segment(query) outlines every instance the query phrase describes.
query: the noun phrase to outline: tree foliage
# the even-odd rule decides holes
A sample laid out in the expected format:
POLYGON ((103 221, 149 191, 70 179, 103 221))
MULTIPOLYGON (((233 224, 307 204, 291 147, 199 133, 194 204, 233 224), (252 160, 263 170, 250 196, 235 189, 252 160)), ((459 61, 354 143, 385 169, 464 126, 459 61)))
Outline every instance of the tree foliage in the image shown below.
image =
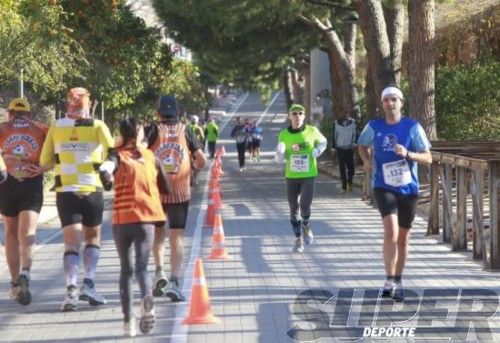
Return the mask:
POLYGON ((240 0, 224 0, 162 1, 158 0, 153 2, 158 14, 163 21, 169 35, 193 51, 202 71, 211 75, 222 83, 229 82, 244 88, 255 89, 269 93, 269 90, 279 84, 286 66, 291 64, 293 57, 308 51, 311 46, 318 45, 319 35, 296 17, 307 5, 305 1, 257 0, 252 2, 240 0))
POLYGON ((498 113, 500 106, 500 62, 493 57, 486 57, 472 64, 455 66, 441 66, 437 68, 436 77, 436 100, 437 126, 440 139, 472 141, 483 140, 500 140, 500 117, 498 113))

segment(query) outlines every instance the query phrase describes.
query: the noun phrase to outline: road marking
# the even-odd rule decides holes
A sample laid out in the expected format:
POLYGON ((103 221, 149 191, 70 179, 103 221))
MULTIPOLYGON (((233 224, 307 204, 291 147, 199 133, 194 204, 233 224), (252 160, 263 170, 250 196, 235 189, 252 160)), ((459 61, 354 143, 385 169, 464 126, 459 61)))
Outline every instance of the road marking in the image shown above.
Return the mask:
POLYGON ((269 104, 261 115, 258 121, 257 120, 257 124, 261 124, 260 123, 265 115, 266 115, 268 111, 278 97, 282 91, 278 91, 273 98, 269 104))
MULTIPOLYGON (((187 316, 189 301, 191 295, 192 275, 196 258, 200 255, 203 227, 205 214, 207 209, 208 189, 210 171, 205 176, 205 181, 201 203, 193 235, 190 258, 184 274, 182 290, 186 297, 187 301, 177 304, 175 314, 175 323, 172 331, 171 342, 180 343, 186 343, 189 325, 182 325, 182 320, 187 316)), ((249 94, 248 92, 235 104, 234 108, 226 118, 219 131, 221 132, 231 120, 234 115, 247 98, 249 94)))

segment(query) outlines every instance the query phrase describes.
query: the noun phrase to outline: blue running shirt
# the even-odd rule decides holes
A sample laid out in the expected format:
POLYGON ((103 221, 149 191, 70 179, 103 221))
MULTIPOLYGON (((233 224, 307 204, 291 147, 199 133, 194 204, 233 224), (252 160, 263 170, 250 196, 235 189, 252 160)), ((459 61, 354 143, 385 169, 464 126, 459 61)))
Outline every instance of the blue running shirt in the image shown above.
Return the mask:
POLYGON ((417 168, 417 162, 407 159, 405 159, 394 152, 394 148, 397 143, 401 145, 411 152, 423 152, 429 149, 431 145, 421 125, 413 119, 402 117, 399 123, 390 125, 386 123, 385 119, 378 119, 370 121, 363 130, 357 143, 368 147, 373 146, 374 150, 373 173, 372 184, 375 189, 377 187, 387 189, 402 194, 418 194, 419 188, 417 168))

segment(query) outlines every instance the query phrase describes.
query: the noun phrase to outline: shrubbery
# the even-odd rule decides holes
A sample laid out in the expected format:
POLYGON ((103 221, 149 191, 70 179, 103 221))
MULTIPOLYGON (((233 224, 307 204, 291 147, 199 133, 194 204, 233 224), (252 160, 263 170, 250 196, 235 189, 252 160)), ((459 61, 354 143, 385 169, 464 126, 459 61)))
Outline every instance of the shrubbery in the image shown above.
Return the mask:
POLYGON ((435 99, 437 122, 437 131, 440 139, 447 140, 475 141, 480 140, 500 140, 500 61, 492 56, 481 59, 472 64, 456 66, 438 66, 436 73, 436 95, 435 99))

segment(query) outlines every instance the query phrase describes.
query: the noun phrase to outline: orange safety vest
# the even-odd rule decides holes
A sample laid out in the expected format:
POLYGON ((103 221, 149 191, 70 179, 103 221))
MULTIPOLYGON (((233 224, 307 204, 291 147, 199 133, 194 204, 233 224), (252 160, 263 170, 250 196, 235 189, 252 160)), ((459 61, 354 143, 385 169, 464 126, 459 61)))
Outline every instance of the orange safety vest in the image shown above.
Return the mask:
POLYGON ((34 164, 38 165, 40 155, 48 130, 48 126, 30 119, 23 116, 16 116, 11 119, 0 124, 0 148, 6 164, 7 170, 9 174, 21 179, 28 175, 24 168, 26 164, 34 164))
POLYGON ((190 171, 191 167, 190 163, 189 148, 186 139, 186 125, 179 123, 172 125, 167 125, 163 123, 158 124, 158 136, 155 142, 149 148, 154 152, 155 156, 159 159, 169 176, 173 190, 171 194, 161 194, 161 201, 166 204, 171 203, 180 203, 189 201, 191 197, 190 180, 190 171))
POLYGON ((155 162, 155 158, 152 152, 147 149, 142 148, 134 149, 121 148, 117 150, 120 161, 118 168, 115 172, 114 176, 115 182, 115 196, 113 210, 113 224, 149 223, 166 221, 166 218, 160 200, 160 195, 157 184, 157 177, 158 173, 155 162))

